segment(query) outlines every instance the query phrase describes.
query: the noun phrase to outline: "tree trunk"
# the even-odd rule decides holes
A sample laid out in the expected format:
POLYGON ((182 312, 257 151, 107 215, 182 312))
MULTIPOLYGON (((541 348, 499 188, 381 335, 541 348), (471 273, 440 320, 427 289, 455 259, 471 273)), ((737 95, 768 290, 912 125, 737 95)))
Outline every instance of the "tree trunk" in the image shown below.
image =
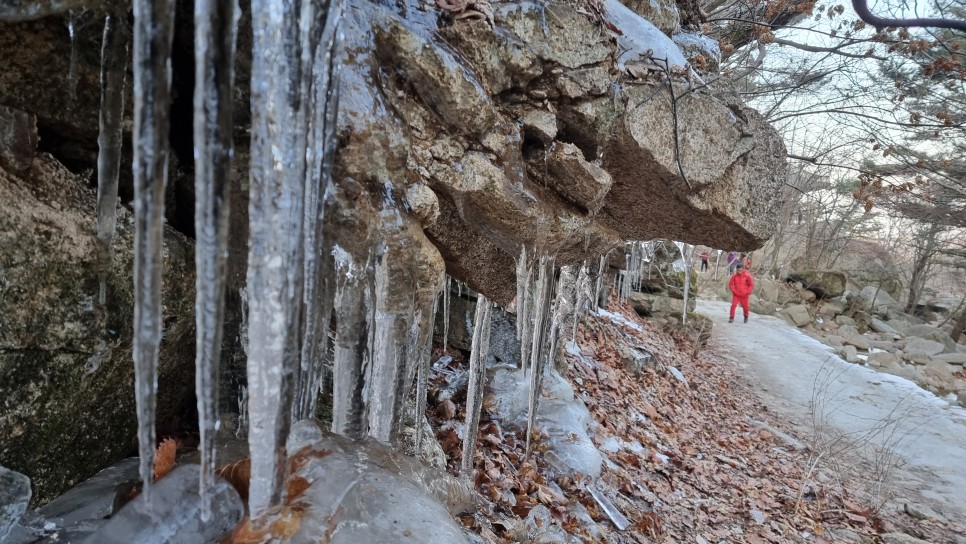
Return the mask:
POLYGON ((958 343, 964 332, 964 329, 966 329, 966 309, 961 310, 958 318, 954 325, 950 335, 954 342, 958 343))

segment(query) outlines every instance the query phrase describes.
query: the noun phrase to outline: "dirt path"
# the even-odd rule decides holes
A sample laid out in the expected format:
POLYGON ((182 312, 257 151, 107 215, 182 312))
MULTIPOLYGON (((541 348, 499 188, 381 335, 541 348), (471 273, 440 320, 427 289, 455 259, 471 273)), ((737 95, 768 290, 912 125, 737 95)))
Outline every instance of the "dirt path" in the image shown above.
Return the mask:
POLYGON ((966 523, 966 410, 953 406, 904 379, 845 362, 836 356, 831 348, 807 336, 778 318, 752 314, 749 324, 740 323, 740 318, 733 324, 727 323, 729 303, 699 300, 697 309, 715 322, 711 345, 720 353, 732 357, 746 379, 759 391, 766 405, 786 418, 801 438, 815 436, 816 422, 824 423, 827 430, 817 435, 840 437, 838 444, 850 444, 868 457, 876 444, 888 444, 904 461, 887 480, 897 498, 928 505, 951 521, 966 523))

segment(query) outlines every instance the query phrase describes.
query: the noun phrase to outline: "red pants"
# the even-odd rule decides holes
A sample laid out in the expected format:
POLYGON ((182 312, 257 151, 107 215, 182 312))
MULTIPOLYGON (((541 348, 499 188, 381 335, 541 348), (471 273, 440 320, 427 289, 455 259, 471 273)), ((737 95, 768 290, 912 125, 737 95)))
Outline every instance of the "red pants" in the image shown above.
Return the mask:
POLYGON ((741 296, 733 295, 730 311, 729 317, 733 319, 735 315, 735 311, 738 304, 740 303, 742 308, 744 317, 749 317, 749 295, 741 296))

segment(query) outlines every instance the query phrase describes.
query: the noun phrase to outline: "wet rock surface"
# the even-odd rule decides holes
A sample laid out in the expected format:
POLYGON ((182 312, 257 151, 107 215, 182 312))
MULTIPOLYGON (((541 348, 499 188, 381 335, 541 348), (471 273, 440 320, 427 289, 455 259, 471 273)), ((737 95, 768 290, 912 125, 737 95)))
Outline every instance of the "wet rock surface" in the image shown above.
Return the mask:
MULTIPOLYGON (((94 191, 47 154, 36 156, 28 176, 20 179, 0 168, 0 329, 0 383, 5 384, 0 406, 0 462, 30 476, 34 486, 34 502, 46 501, 133 450, 135 426, 131 342, 133 243, 133 222, 128 211, 120 210, 113 269, 108 278, 108 307, 97 305, 95 198, 94 191)), ((177 422, 191 406, 194 387, 193 246, 183 236, 169 229, 166 233, 164 288, 166 307, 166 340, 161 347, 159 421, 177 422)))

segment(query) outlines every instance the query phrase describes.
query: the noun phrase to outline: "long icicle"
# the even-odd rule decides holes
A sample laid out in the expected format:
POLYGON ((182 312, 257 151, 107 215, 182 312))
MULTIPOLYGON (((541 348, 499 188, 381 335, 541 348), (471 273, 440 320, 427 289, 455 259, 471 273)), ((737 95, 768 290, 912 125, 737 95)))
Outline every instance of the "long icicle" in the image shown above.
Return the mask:
POLYGON ((548 316, 553 301, 554 287, 554 258, 549 256, 542 256, 539 260, 539 268, 536 293, 534 297, 534 310, 533 327, 529 373, 530 382, 529 393, 526 456, 530 455, 532 444, 532 437, 535 431, 535 425, 543 374, 543 368, 548 329, 548 316))
MULTIPOLYGON (((415 431, 415 450, 418 456, 421 448, 423 423, 426 417, 427 399, 428 379, 430 371, 432 343, 434 328, 430 325, 427 337, 423 339, 417 371, 416 402, 416 414, 414 427, 415 431)), ((438 311, 439 299, 437 295, 434 299, 430 324, 435 322, 438 311)))
POLYGON ((443 296, 444 313, 443 318, 443 352, 446 353, 448 349, 448 338, 450 314, 451 282, 451 277, 446 275, 443 296))
POLYGON ((135 369, 135 391, 141 476, 146 500, 151 502, 155 443, 155 417, 157 386, 157 366, 162 324, 161 281, 164 205, 164 195, 167 178, 171 65, 170 60, 174 13, 174 0, 134 0, 133 62, 134 72, 134 104, 133 167, 135 234, 134 285, 134 326, 133 357, 135 369))
POLYGON ((280 502, 286 455, 285 442, 290 428, 292 403, 299 355, 299 321, 302 301, 303 213, 305 175, 308 78, 304 73, 311 62, 311 44, 318 22, 311 2, 252 0, 251 5, 253 35, 251 89, 251 123, 250 236, 247 281, 249 292, 249 333, 251 340, 247 365, 249 388, 249 447, 251 458, 249 510, 256 517, 280 502))
POLYGON ((234 59, 238 17, 235 0, 195 0, 195 66, 194 119, 196 271, 196 391, 200 437, 201 465, 199 488, 202 501, 201 519, 207 520, 210 516, 215 467, 215 438, 218 428, 218 397, 221 347, 224 317, 229 208, 228 200, 233 143, 232 90, 234 83, 234 59))
POLYGON ((116 232, 118 185, 122 139, 121 123, 123 114, 123 100, 125 88, 130 35, 126 17, 110 14, 105 19, 102 46, 101 72, 100 76, 101 96, 99 118, 98 150, 97 225, 98 251, 97 269, 99 284, 98 304, 105 305, 107 300, 107 278, 112 267, 113 258, 112 245, 116 232))
POLYGON ((323 236, 325 202, 329 194, 336 141, 336 116, 338 109, 338 83, 341 64, 338 60, 339 44, 339 27, 342 7, 341 0, 333 0, 334 8, 328 17, 313 58, 311 87, 312 97, 308 130, 304 220, 303 226, 305 230, 304 249, 305 253, 302 328, 301 365, 293 412, 293 422, 313 416, 318 397, 327 345, 328 332, 334 300, 334 285, 331 277, 330 260, 326 254, 323 236))
POLYGON ((489 341, 492 304, 482 295, 478 295, 476 308, 469 366, 469 381, 467 391, 466 418, 466 428, 463 442, 461 472, 465 476, 470 474, 473 468, 479 424, 482 407, 486 368, 489 351, 489 341))
POLYGON ((336 275, 335 284, 335 300, 336 334, 334 344, 333 377, 333 407, 332 432, 359 439, 366 431, 367 412, 366 401, 363 395, 366 374, 370 365, 372 349, 372 311, 373 301, 371 280, 372 266, 368 263, 356 264, 350 255, 337 245, 333 250, 336 275))

